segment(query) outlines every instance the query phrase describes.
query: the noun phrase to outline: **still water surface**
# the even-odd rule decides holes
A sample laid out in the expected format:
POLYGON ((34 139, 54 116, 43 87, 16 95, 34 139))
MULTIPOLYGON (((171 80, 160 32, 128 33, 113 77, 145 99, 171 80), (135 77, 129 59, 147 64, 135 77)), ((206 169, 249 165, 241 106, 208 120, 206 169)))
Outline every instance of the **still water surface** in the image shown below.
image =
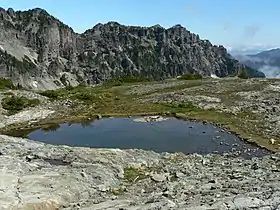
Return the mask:
POLYGON ((176 152, 205 154, 212 153, 226 153, 239 150, 242 156, 261 156, 268 153, 267 151, 245 142, 241 140, 236 136, 225 132, 219 128, 209 124, 204 124, 197 122, 184 121, 172 118, 165 121, 142 123, 133 121, 134 118, 105 118, 100 120, 90 121, 82 123, 68 124, 67 123, 54 126, 48 129, 34 131, 28 134, 28 138, 46 143, 97 148, 115 148, 128 149, 135 148, 147 150, 153 150, 157 152, 176 152))

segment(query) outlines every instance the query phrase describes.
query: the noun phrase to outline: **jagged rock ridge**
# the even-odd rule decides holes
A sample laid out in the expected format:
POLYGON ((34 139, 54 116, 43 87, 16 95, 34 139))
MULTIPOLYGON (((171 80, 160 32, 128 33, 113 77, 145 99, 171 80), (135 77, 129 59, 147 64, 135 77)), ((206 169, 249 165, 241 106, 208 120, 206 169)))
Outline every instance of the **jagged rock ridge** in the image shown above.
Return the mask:
POLYGON ((106 24, 99 24, 81 34, 75 33, 72 28, 64 24, 39 7, 28 11, 17 11, 0 9, 0 76, 8 77, 26 87, 37 89, 52 89, 62 87, 68 84, 75 85, 80 83, 91 84, 99 83, 109 78, 127 76, 139 76, 160 79, 178 76, 187 73, 197 72, 205 76, 216 75, 220 77, 233 76, 244 70, 248 72, 251 77, 264 77, 263 74, 240 63, 229 55, 223 46, 214 46, 207 40, 202 40, 197 36, 178 24, 166 30, 158 25, 151 27, 145 27, 125 26, 112 21, 106 24))

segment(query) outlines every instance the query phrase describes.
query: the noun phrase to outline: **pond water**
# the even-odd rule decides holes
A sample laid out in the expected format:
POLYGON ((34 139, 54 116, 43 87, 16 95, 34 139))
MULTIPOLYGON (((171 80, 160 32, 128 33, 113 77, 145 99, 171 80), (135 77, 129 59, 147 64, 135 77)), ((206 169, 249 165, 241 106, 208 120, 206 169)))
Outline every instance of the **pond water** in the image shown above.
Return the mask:
POLYGON ((43 130, 42 129, 34 131, 28 134, 28 138, 46 143, 97 148, 110 148, 131 149, 135 148, 147 150, 153 150, 157 152, 176 152, 205 154, 212 153, 227 153, 234 152, 244 157, 261 156, 268 153, 267 151, 245 142, 240 139, 236 136, 228 133, 212 125, 195 122, 184 121, 173 118, 158 122, 135 122, 135 118, 104 118, 104 119, 80 123, 55 125, 43 130))

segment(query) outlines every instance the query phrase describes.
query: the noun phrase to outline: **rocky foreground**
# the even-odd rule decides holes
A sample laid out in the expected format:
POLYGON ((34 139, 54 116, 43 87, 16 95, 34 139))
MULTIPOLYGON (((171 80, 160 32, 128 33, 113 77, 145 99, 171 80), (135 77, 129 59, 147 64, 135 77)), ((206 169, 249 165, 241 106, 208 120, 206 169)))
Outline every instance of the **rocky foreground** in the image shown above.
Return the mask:
POLYGON ((104 149, 74 148, 63 146, 54 146, 23 139, 0 135, 0 209, 42 209, 46 210, 63 209, 74 209, 93 210, 104 209, 175 209, 260 209, 265 210, 280 209, 280 154, 275 154, 258 159, 246 160, 239 158, 228 158, 223 156, 213 155, 203 156, 199 155, 167 154, 158 154, 150 151, 134 150, 104 149))

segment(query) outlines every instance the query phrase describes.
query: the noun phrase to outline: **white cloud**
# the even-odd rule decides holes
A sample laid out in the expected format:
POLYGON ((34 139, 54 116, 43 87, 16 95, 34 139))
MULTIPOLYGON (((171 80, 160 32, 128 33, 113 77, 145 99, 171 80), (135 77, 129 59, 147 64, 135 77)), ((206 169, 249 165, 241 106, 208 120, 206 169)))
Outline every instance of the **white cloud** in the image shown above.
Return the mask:
POLYGON ((254 44, 246 45, 241 45, 229 46, 225 46, 228 51, 232 54, 254 54, 263 51, 273 49, 278 47, 275 45, 271 45, 263 43, 252 43, 254 44))

